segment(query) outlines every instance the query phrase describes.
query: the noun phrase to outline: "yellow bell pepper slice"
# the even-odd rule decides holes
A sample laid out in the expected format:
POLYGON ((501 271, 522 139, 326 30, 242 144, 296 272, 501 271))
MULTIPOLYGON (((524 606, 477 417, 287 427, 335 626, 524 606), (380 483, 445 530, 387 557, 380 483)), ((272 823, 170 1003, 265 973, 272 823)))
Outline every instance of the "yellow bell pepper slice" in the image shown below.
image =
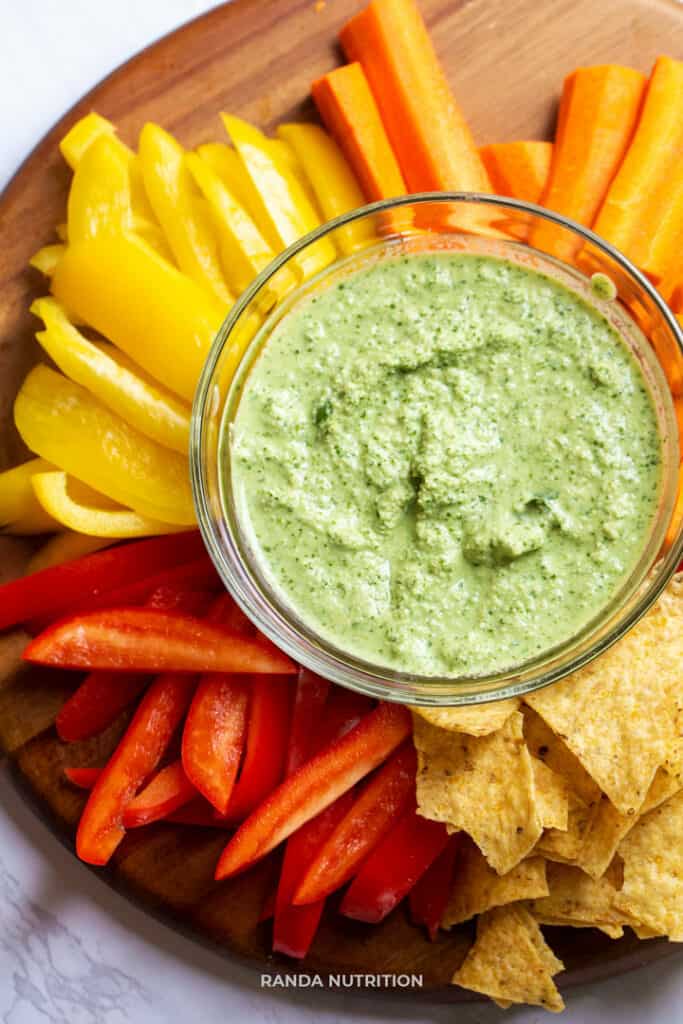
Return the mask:
POLYGON ((14 415, 16 427, 29 449, 115 502, 126 506, 145 516, 168 523, 190 525, 195 522, 187 459, 144 436, 107 408, 84 388, 44 365, 39 364, 26 377, 15 400, 14 415))
POLYGON ((227 286, 221 267, 216 235, 185 161, 185 151, 173 137, 155 124, 147 123, 141 132, 139 146, 139 157, 145 189, 179 267, 197 283, 207 289, 227 307, 232 303, 233 297, 227 286))
MULTIPOLYGON (((265 231, 259 219, 263 220, 262 209, 258 194, 254 188, 235 149, 226 143, 206 143, 197 147, 196 153, 214 172, 255 222, 263 234, 267 235, 271 229, 267 221, 265 231)), ((282 247, 278 245, 278 249, 272 251, 279 251, 282 247)), ((272 248, 272 240, 269 240, 272 248)))
POLYGON ((68 197, 67 212, 69 241, 73 243, 97 237, 102 234, 118 233, 133 230, 130 170, 131 159, 113 137, 103 134, 92 143, 83 154, 76 168, 68 197))
POLYGON ((65 472, 55 471, 33 475, 32 482, 37 499, 46 512, 68 529, 91 536, 103 538, 126 538, 148 536, 180 530, 183 526, 175 526, 155 520, 128 509, 120 507, 103 507, 98 504, 96 495, 93 504, 87 500, 79 500, 78 494, 71 494, 71 480, 65 472))
POLYGON ((191 408, 157 384, 111 344, 93 342, 84 337, 70 321, 63 307, 53 298, 40 298, 32 304, 31 311, 43 320, 47 330, 36 333, 37 339, 56 365, 67 377, 86 388, 106 405, 142 433, 168 448, 188 454, 191 408))
POLYGON ((40 271, 45 277, 52 277, 60 260, 64 253, 66 248, 64 244, 60 243, 55 243, 43 247, 34 254, 29 261, 29 265, 40 271))
POLYGON ((70 245, 52 277, 52 292, 65 308, 79 317, 128 355, 154 378, 176 394, 191 401, 205 358, 224 317, 225 309, 212 295, 155 253, 143 242, 133 236, 113 236, 70 245))
MULTIPOLYGON (((293 123, 280 125, 277 130, 278 136, 290 144, 308 177, 324 216, 328 220, 365 205, 365 199, 356 179, 338 145, 320 126, 312 124, 293 123)), ((334 239, 345 254, 350 254, 368 246, 376 238, 368 222, 357 222, 336 230, 334 239)))
POLYGON ((71 169, 75 171, 83 155, 95 140, 105 135, 114 136, 116 131, 115 126, 105 118, 95 112, 90 112, 76 122, 62 139, 59 144, 60 151, 71 169))
POLYGON ((34 475, 39 472, 45 472, 55 468, 44 459, 34 458, 20 465, 0 473, 0 529, 12 534, 25 535, 38 534, 54 530, 58 525, 54 519, 48 515, 36 499, 31 482, 34 475))
POLYGON ((307 196, 318 217, 322 222, 323 214, 320 205, 303 167, 293 147, 282 137, 269 139, 271 151, 276 162, 283 170, 292 174, 296 179, 307 196))
POLYGON ((26 566, 25 574, 27 575, 80 558, 112 545, 115 539, 94 537, 67 530, 56 534, 37 550, 26 566))
MULTIPOLYGON (((263 216, 270 224, 271 236, 275 238, 274 248, 290 245, 303 235, 320 225, 320 219, 306 193, 293 173, 285 169, 273 156, 270 142, 259 130, 236 117, 222 114, 223 121, 255 189, 258 194, 263 216)), ((305 279, 312 276, 330 264, 337 256, 330 239, 324 238, 311 245, 297 257, 296 262, 305 279)))

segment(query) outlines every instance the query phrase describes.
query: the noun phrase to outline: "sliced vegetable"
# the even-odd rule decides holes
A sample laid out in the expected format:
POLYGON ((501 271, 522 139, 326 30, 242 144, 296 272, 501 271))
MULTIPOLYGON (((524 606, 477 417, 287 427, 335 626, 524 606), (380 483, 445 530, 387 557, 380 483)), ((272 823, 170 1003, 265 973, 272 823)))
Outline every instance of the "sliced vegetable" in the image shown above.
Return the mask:
POLYGON ((385 763, 369 781, 348 812, 321 846, 301 879, 293 899, 295 904, 306 904, 318 900, 344 885, 354 874, 363 861, 404 812, 414 797, 415 789, 416 755, 411 742, 407 742, 385 763))
POLYGON ((196 152, 203 162, 207 164, 251 217, 265 238, 269 232, 268 223, 264 219, 258 193, 254 187, 236 150, 226 143, 207 143, 198 147, 196 152))
POLYGON ((40 271, 44 276, 52 278, 57 266, 65 251, 65 245, 61 243, 57 243, 44 246, 35 253, 29 260, 29 265, 40 271))
POLYGON ((56 520, 48 514, 38 501, 33 489, 32 480, 35 473, 49 471, 54 468, 50 463, 43 459, 36 458, 0 473, 0 528, 10 533, 31 535, 43 533, 59 528, 56 520))
POLYGON ((101 775, 102 768, 74 767, 68 767, 64 769, 64 774, 71 783, 80 789, 91 790, 101 775))
POLYGON ((15 400, 14 417, 18 431, 29 448, 58 467, 112 500, 133 509, 146 517, 180 525, 191 525, 195 520, 187 459, 141 434, 82 387, 40 363, 26 377, 15 400))
POLYGON ((334 70, 312 83, 311 91, 322 120, 343 151, 368 201, 372 201, 404 195, 407 189, 361 64, 354 63, 334 70))
POLYGON ((643 107, 632 142, 611 185, 594 224, 594 230, 623 253, 657 281, 662 275, 662 267, 652 259, 652 237, 656 236, 657 225, 665 219, 671 198, 671 184, 679 177, 681 146, 683 142, 683 62, 660 56, 655 64, 648 86, 643 107))
POLYGON ((670 304, 672 309, 678 314, 683 312, 683 280, 672 290, 670 304))
POLYGON ((155 680, 141 702, 127 730, 93 788, 80 820, 76 837, 77 856, 88 863, 102 865, 107 863, 124 836, 123 814, 147 778, 157 767, 177 727, 183 718, 192 696, 195 681, 191 676, 167 673, 155 680))
POLYGON ((323 220, 323 212, 311 183, 293 147, 283 138, 278 134, 278 138, 268 138, 270 151, 281 170, 292 175, 297 180, 317 214, 319 220, 323 220))
MULTIPOLYGON (((143 672, 216 672, 269 673, 275 675, 286 675, 295 673, 295 664, 265 639, 254 640, 230 634, 220 626, 186 615, 147 608, 119 608, 74 616, 51 626, 29 644, 23 656, 26 661, 77 669, 143 672)), ((270 681, 274 685, 283 685, 276 680, 270 681)))
POLYGON ((177 760, 159 770, 126 807, 123 813, 123 825, 125 829, 142 826, 167 817, 175 811, 188 804, 198 795, 195 788, 185 774, 181 761, 177 760))
POLYGON ((227 812, 242 755, 245 740, 250 686, 247 678, 216 673, 202 677, 195 693, 183 730, 182 761, 186 775, 197 790, 223 815, 227 812))
POLYGON ((165 816, 164 820, 172 823, 218 829, 225 829, 229 827, 222 821, 216 818, 215 812, 211 805, 202 798, 196 798, 165 816))
POLYGON ((373 0, 368 6, 345 25, 340 34, 342 46, 349 60, 360 62, 368 80, 409 191, 459 191, 492 192, 491 184, 466 121, 452 93, 415 0, 373 0))
POLYGON ((95 112, 90 112, 75 123, 59 143, 59 148, 64 158, 71 168, 75 171, 83 155, 96 139, 106 136, 115 136, 116 129, 112 123, 95 112))
POLYGON ((109 344, 91 342, 71 323, 65 311, 54 298, 40 298, 32 304, 31 311, 43 320, 47 330, 36 335, 43 348, 65 375, 91 392, 109 408, 120 415, 137 430, 161 444, 186 455, 189 448, 190 407, 160 386, 123 353, 109 344))
POLYGON ((409 902, 411 917, 415 924, 424 925, 431 941, 436 941, 440 925, 449 900, 453 883, 455 865, 460 842, 460 834, 450 835, 446 846, 409 892, 409 902))
POLYGON ((225 315, 225 306, 184 274, 168 263, 141 241, 132 236, 120 236, 69 245, 52 278, 52 291, 62 304, 116 345, 157 380, 185 399, 191 400, 207 353, 225 315))
POLYGON ((44 544, 39 548, 29 561, 26 570, 26 576, 85 556, 112 545, 115 542, 108 538, 95 538, 69 531, 65 531, 54 535, 44 544))
POLYGON ((130 175, 130 156, 114 136, 104 132, 88 146, 78 162, 69 193, 67 208, 69 242, 83 241, 103 235, 133 230, 133 218, 130 175))
POLYGON ((481 147, 479 151, 494 190, 497 194, 514 198, 533 203, 539 203, 547 184, 553 150, 553 143, 534 140, 491 144, 481 147))
POLYGON ((139 142, 139 159, 146 192, 178 265, 182 271, 199 285, 213 294, 218 301, 228 307, 234 298, 227 286, 221 267, 217 238, 185 161, 185 151, 173 137, 156 124, 148 123, 142 129, 139 142))
MULTIPOLYGON (((274 159, 268 139, 257 129, 238 118, 223 113, 222 118, 226 129, 230 136, 261 204, 261 214, 258 221, 272 248, 276 251, 289 245, 320 225, 320 219, 309 198, 294 174, 274 159)), ((336 254, 330 239, 321 239, 307 248, 294 260, 305 278, 311 277, 332 262, 336 254)))
MULTIPOLYGON (((545 206, 586 226, 591 225, 621 164, 632 138, 638 119, 646 84, 645 75, 631 68, 609 64, 600 66, 579 68, 565 82, 560 107, 561 132, 556 143, 548 184, 542 200, 545 206)), ((538 222, 533 229, 529 239, 534 246, 567 261, 572 259, 580 245, 568 232, 548 222, 538 222)))
POLYGON ((137 587, 151 579, 153 587, 159 584, 159 573, 167 574, 179 566, 194 565, 201 557, 205 565, 207 558, 199 531, 192 531, 170 537, 161 537, 120 546, 77 559, 10 582, 0 587, 0 629, 41 616, 64 614, 79 603, 87 605, 102 594, 110 594, 119 588, 134 583, 137 587))
POLYGON ((369 923, 377 923, 384 919, 402 900, 446 847, 449 837, 444 824, 422 818, 411 807, 367 858, 345 895, 340 906, 340 911, 343 915, 369 923))
POLYGON ((312 739, 315 735, 330 689, 330 682, 305 668, 300 668, 298 674, 288 743, 286 763, 286 776, 301 766, 309 755, 312 739))
POLYGON ((237 873, 263 856, 352 787, 379 764, 411 733, 411 718, 406 708, 396 704, 382 704, 366 716, 348 733, 312 758, 293 773, 257 808, 238 830, 223 852, 216 869, 216 878, 220 879, 237 873))

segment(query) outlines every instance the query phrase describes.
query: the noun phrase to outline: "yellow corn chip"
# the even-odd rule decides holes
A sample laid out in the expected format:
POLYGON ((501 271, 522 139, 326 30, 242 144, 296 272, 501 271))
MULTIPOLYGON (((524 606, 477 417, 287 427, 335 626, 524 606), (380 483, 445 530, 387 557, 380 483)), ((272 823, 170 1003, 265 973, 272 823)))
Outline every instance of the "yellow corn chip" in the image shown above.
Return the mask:
POLYGON ((548 896, 536 899, 529 905, 532 915, 542 921, 560 921, 565 924, 574 923, 595 927, 608 927, 618 929, 624 924, 624 915, 614 906, 618 892, 614 875, 604 877, 596 881, 574 866, 550 862, 547 867, 548 896))
POLYGON ((590 806, 600 798, 601 792, 598 786, 568 747, 550 728, 542 718, 530 706, 523 706, 525 740, 532 755, 542 761, 555 772, 567 780, 570 789, 576 793, 584 803, 590 806))
POLYGON ((493 868, 502 875, 512 870, 534 847, 542 831, 542 824, 536 808, 534 780, 530 754, 522 737, 522 714, 515 710, 501 729, 487 736, 473 737, 440 729, 428 723, 420 716, 414 715, 414 742, 418 752, 417 793, 418 811, 424 817, 447 823, 451 830, 462 830, 470 835, 493 868))
POLYGON ((676 579, 646 616, 624 638, 591 664, 552 686, 529 695, 526 700, 563 739, 618 810, 631 815, 641 807, 658 768, 664 764, 677 736, 677 702, 681 664, 683 660, 683 580, 676 579))
POLYGON ((520 702, 516 697, 504 700, 480 705, 455 707, 432 708, 415 706, 411 709, 429 723, 442 729, 464 733, 475 736, 487 735, 500 729, 514 711, 518 710, 520 702))
POLYGON ((564 863, 574 863, 582 848, 587 830, 594 810, 589 807, 574 793, 570 791, 568 801, 568 821, 566 829, 562 830, 553 828, 544 832, 536 847, 536 852, 541 853, 548 859, 564 863))
POLYGON ((566 780, 551 769, 542 761, 537 758, 532 757, 535 787, 535 796, 539 815, 544 829, 568 830, 569 803, 569 788, 566 780))
POLYGON ((453 983, 489 996, 502 1006, 518 1003, 542 1006, 554 1012, 560 1012, 565 1005, 551 977, 564 967, 548 947, 537 924, 525 909, 516 905, 491 910, 479 917, 477 924, 477 937, 465 960, 453 977, 453 983))
POLYGON ((624 882, 615 900, 616 907, 624 911, 643 926, 660 934, 667 934, 672 941, 683 941, 683 805, 683 791, 679 791, 676 795, 641 818, 619 845, 619 854, 623 861, 624 882))
POLYGON ((450 928, 492 908, 547 895, 549 890, 546 881, 546 864, 542 857, 532 857, 524 860, 505 875, 499 876, 489 865, 477 846, 468 837, 464 837, 458 853, 456 873, 457 881, 453 888, 441 923, 443 928, 450 928))

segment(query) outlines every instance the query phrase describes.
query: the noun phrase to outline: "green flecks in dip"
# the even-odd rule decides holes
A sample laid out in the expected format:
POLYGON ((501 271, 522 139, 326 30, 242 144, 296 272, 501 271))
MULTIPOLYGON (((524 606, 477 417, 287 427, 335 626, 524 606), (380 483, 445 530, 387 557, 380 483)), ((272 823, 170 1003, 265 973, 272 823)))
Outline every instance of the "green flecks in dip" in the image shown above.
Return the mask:
POLYGON ((354 273, 293 310, 277 328, 252 369, 240 401, 232 435, 231 472, 240 515, 267 579, 311 629, 353 655, 398 670, 436 676, 487 673, 516 665, 571 637, 603 608, 642 553, 659 495, 661 447, 654 408, 640 370, 621 338, 599 313, 558 283, 518 265, 484 256, 444 253, 396 258, 354 273))

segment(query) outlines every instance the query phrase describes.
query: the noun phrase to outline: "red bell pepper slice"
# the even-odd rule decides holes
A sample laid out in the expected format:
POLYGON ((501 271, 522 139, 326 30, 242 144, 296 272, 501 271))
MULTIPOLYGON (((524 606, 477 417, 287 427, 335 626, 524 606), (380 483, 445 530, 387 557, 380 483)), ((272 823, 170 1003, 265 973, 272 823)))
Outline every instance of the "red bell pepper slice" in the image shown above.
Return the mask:
POLYGON ((252 680, 244 760, 227 809, 226 820, 232 823, 243 820, 282 780, 287 749, 292 698, 292 687, 284 680, 258 676, 252 680))
MULTIPOLYGON (((119 714, 149 685, 150 677, 146 675, 100 671, 90 673, 83 682, 61 707, 56 719, 56 727, 59 738, 66 742, 74 742, 87 739, 100 733, 115 721, 119 714)), ((199 614, 205 610, 210 599, 205 591, 188 590, 186 584, 166 584, 153 592, 147 603, 149 607, 166 610, 176 609, 191 614, 199 614)))
POLYGON ((166 822, 199 827, 207 827, 217 829, 226 829, 230 826, 217 819, 212 806, 203 797, 196 797, 195 799, 169 814, 163 818, 166 822))
POLYGON ((257 628, 228 593, 224 593, 216 600, 212 616, 214 621, 220 622, 231 632, 246 636, 254 636, 258 634, 257 628))
POLYGON ((425 926, 431 941, 436 941, 441 921, 449 899, 453 883, 455 865, 461 837, 457 833, 450 836, 446 847, 430 866, 411 890, 408 897, 411 917, 415 924, 425 926))
POLYGON ((296 905, 308 904, 320 899, 344 885, 353 876, 360 865, 403 814, 415 797, 416 754, 411 741, 406 741, 374 775, 354 802, 348 813, 326 840, 302 877, 293 900, 296 905))
POLYGON ((76 839, 77 856, 88 863, 102 865, 107 863, 124 836, 123 814, 137 792, 160 762, 177 727, 184 717, 193 694, 195 678, 184 674, 166 673, 154 681, 140 703, 128 728, 94 786, 79 822, 76 839))
POLYGON ((263 856, 328 806, 387 758, 410 734, 412 725, 409 711, 401 705, 384 703, 362 718, 358 724, 343 736, 322 750, 293 773, 259 806, 241 826, 223 851, 216 869, 216 878, 221 879, 237 873, 263 856))
POLYGON ((170 814, 189 803, 197 796, 197 791, 184 772, 181 761, 177 760, 158 771, 153 777, 126 807, 123 813, 123 828, 133 828, 148 824, 166 817, 170 814))
MULTIPOLYGON (((182 746, 182 760, 186 775, 201 794, 222 814, 227 813, 242 755, 246 732, 250 686, 248 677, 215 673, 202 676, 189 710, 183 731, 182 746)), ((284 684, 280 681, 275 684, 281 688, 284 684)))
POLYGON ((286 763, 286 775, 290 774, 304 763, 309 754, 311 741, 321 717, 330 688, 330 682, 305 668, 300 668, 296 688, 286 763))
POLYGON ((296 672, 295 664, 265 639, 235 636, 218 625, 175 612, 167 612, 149 608, 122 608, 83 614, 67 619, 48 628, 28 645, 23 656, 25 660, 64 668, 154 672, 233 672, 287 675, 296 672))
POLYGON ((91 602, 103 594, 166 570, 179 564, 206 557, 199 531, 192 531, 187 533, 167 535, 114 547, 11 581, 0 588, 0 629, 41 616, 53 616, 64 615, 76 604, 92 607, 91 602))
POLYGON ((102 768, 84 767, 65 767, 64 772, 67 779, 74 785, 81 789, 87 790, 91 790, 102 773, 102 768))
POLYGON ((345 894, 339 909, 343 915, 369 923, 377 923, 383 920, 408 893, 445 847, 449 839, 445 824, 421 818, 412 806, 373 851, 364 863, 345 894))

